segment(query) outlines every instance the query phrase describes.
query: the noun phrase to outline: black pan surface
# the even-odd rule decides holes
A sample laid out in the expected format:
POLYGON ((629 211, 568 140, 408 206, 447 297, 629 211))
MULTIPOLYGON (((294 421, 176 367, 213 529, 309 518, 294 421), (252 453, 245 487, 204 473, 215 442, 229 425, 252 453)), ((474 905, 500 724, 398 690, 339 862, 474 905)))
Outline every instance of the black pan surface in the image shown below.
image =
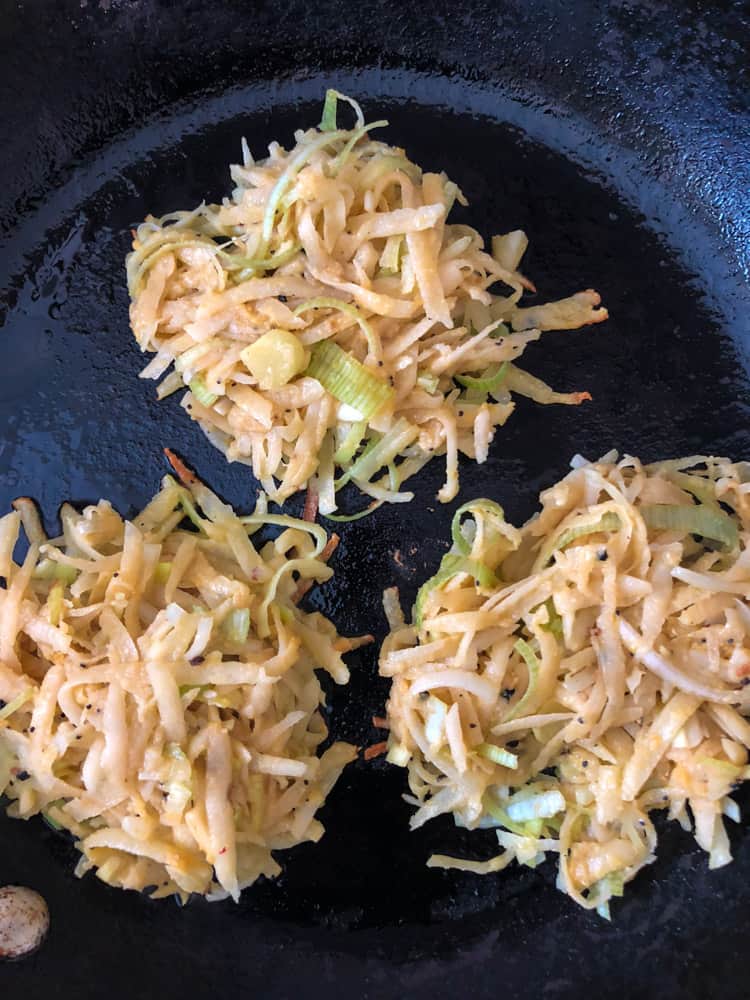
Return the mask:
MULTIPOLYGON (((254 11, 240 4, 103 3, 94 9, 64 3, 7 5, 2 28, 8 58, 0 73, 7 138, 0 216, 0 280, 5 292, 0 353, 0 511, 20 492, 36 496, 52 529, 60 501, 91 502, 103 495, 131 514, 153 494, 165 469, 161 448, 170 445, 234 506, 248 508, 257 489, 246 468, 226 465, 171 399, 157 405, 151 385, 135 377, 144 363, 129 335, 123 263, 134 221, 224 195, 242 134, 258 155, 272 138, 291 143, 293 128, 317 122, 324 89, 332 84, 362 100, 368 118, 388 117, 386 137, 430 169, 445 169, 471 200, 463 218, 486 234, 522 226, 532 241, 526 264, 546 300, 590 286, 600 290, 613 318, 603 327, 547 336, 527 352, 528 367, 562 389, 590 389, 594 401, 577 409, 520 406, 482 468, 462 463, 462 497, 492 495, 518 523, 533 512, 538 489, 560 477, 576 451, 594 458, 613 447, 649 459, 705 451, 749 459, 750 347, 747 277, 747 91, 743 89, 743 51, 749 36, 740 5, 590 3, 454 8, 440 3, 418 18, 389 3, 254 11)), ((49 939, 36 957, 0 970, 0 986, 8 997, 200 998, 240 989, 265 997, 358 997, 527 996, 715 997, 747 997, 750 833, 733 830, 734 866, 713 873, 689 835, 664 827, 658 861, 630 885, 609 926, 556 893, 552 866, 485 877, 428 871, 423 862, 432 850, 489 852, 493 838, 460 833, 446 821, 409 835, 401 772, 377 762, 351 766, 324 808, 325 839, 282 855, 283 876, 246 892, 240 904, 191 902, 184 910, 74 877, 71 845, 38 823, 0 819, 0 881, 33 885, 47 898, 53 919, 49 939)), ((345 631, 385 634, 379 595, 395 582, 407 606, 446 548, 452 511, 434 501, 443 470, 436 461, 417 480, 415 501, 343 527, 334 580, 310 598, 345 631)), ((365 745, 379 738, 368 722, 387 697, 372 648, 353 655, 350 687, 330 692, 330 724, 334 735, 365 745)))

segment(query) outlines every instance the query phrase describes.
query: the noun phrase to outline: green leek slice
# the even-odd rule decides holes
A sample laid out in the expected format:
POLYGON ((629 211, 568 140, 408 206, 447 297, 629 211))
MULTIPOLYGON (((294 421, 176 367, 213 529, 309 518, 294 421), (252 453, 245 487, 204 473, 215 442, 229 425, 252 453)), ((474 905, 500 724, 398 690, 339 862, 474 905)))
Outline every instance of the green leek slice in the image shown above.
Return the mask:
POLYGON ((340 92, 330 87, 326 92, 322 117, 321 122, 319 127, 321 132, 328 132, 337 130, 337 106, 339 99, 349 104, 355 112, 356 118, 356 125, 361 126, 365 123, 360 106, 355 100, 340 92))
POLYGON ((62 824, 52 817, 52 815, 48 812, 42 812, 42 818, 46 825, 56 832, 60 832, 65 829, 62 824))
POLYGON ((172 563, 167 561, 162 562, 158 562, 154 572, 154 581, 158 584, 165 585, 171 572, 172 567, 172 563))
POLYGON ((701 503, 714 510, 721 510, 716 498, 715 483, 702 477, 677 470, 667 472, 667 477, 682 489, 691 494, 701 503))
POLYGON ((387 127, 389 124, 388 120, 379 120, 372 123, 360 126, 349 133, 349 138, 341 151, 332 162, 330 167, 331 175, 336 176, 343 167, 350 156, 355 145, 370 131, 378 128, 387 127))
POLYGON ((608 511, 596 522, 572 527, 563 532, 545 547, 539 561, 541 565, 545 565, 556 551, 562 550, 580 538, 594 534, 618 531, 621 526, 620 518, 614 511, 608 511))
POLYGON ((334 460, 337 465, 344 465, 351 461, 361 444, 367 428, 367 421, 365 420, 353 423, 341 444, 334 455, 334 460))
POLYGON ((552 597, 549 597, 545 603, 548 613, 548 623, 541 625, 541 628, 555 636, 558 640, 562 640, 563 636, 563 619, 557 611, 552 597))
POLYGON ((478 377, 467 375, 455 375, 455 381, 466 388, 472 389, 484 393, 492 393, 498 390, 506 379, 509 369, 509 362, 505 362, 493 371, 489 369, 482 374, 484 375, 478 377))
MULTIPOLYGON (((368 162, 363 168, 360 175, 360 183, 364 189, 372 187, 379 178, 385 174, 394 171, 401 171, 416 183, 421 183, 422 169, 404 157, 400 156, 379 154, 368 162)), ((446 217, 449 212, 446 208, 446 217)))
POLYGON ((527 707, 535 695, 539 674, 540 667, 538 658, 527 642, 520 637, 513 646, 522 658, 526 664, 528 672, 528 682, 526 690, 523 696, 503 719, 503 723, 519 716, 527 707))
POLYGON ((218 399, 217 395, 209 391, 204 380, 201 376, 197 375, 189 382, 189 387, 192 393, 203 406, 210 407, 214 405, 218 399))
POLYGON ((320 124, 320 131, 327 132, 336 130, 337 126, 337 112, 338 92, 333 89, 328 89, 326 93, 322 118, 320 124))
POLYGON ((674 531, 698 535, 719 542, 728 550, 734 549, 738 543, 738 531, 735 523, 724 511, 711 509, 705 505, 693 505, 652 504, 640 506, 639 510, 647 526, 654 530, 674 531))
MULTIPOLYGON (((287 263, 295 257, 301 248, 301 244, 292 242, 288 245, 283 245, 276 252, 265 257, 250 257, 219 251, 219 257, 224 268, 232 272, 237 271, 247 271, 251 272, 275 270, 287 263)), ((250 277, 247 273, 244 277, 250 277)))
POLYGON ((490 589, 497 584, 497 579, 491 569, 482 563, 467 559, 461 555, 453 553, 447 553, 443 558, 437 573, 423 584, 418 591, 414 608, 414 618, 416 626, 421 628, 425 601, 432 591, 441 587, 452 578, 461 573, 465 573, 473 576, 478 586, 484 589, 490 589))
POLYGON ((416 382, 418 386, 431 395, 435 393, 440 381, 439 376, 433 374, 428 372, 422 372, 418 374, 416 382))
POLYGON ((228 616, 224 623, 227 636, 230 641, 240 643, 245 642, 248 636, 250 624, 250 611, 246 608, 234 609, 228 616))
POLYGON ((296 316, 310 310, 326 308, 334 309, 351 316, 357 321, 367 341, 371 353, 376 357, 379 352, 379 343, 371 326, 356 306, 332 297, 316 297, 302 303, 293 310, 296 316))
POLYGON ((310 361, 306 374, 320 382, 324 389, 340 401, 359 411, 364 419, 368 420, 394 397, 394 391, 389 384, 376 376, 350 354, 331 341, 321 341, 312 348, 310 361))
POLYGON ((561 792, 555 788, 534 795, 512 800, 506 806, 506 813, 512 821, 519 823, 550 818, 565 810, 566 802, 561 792))
POLYGON ((34 578, 45 580, 56 579, 68 584, 72 583, 76 580, 79 571, 75 567, 49 559, 42 559, 36 567, 33 574, 34 578))
POLYGON ((385 502, 382 500, 376 500, 360 511, 350 514, 330 514, 324 515, 327 519, 339 523, 347 523, 359 520, 371 514, 381 506, 385 502))
POLYGON ((471 547, 461 529, 461 520, 464 514, 479 511, 504 522, 505 516, 502 507, 494 501, 483 499, 467 502, 457 509, 453 517, 451 525, 451 533, 454 547, 460 555, 468 555, 471 547))
POLYGON ((315 154, 321 149, 345 137, 348 133, 344 131, 337 130, 323 133, 319 138, 302 148, 288 163, 287 167, 279 177, 270 194, 265 207, 260 244, 256 251, 261 257, 265 254, 271 239, 276 215, 281 201, 297 175, 315 154))
POLYGON ((29 688, 22 692, 6 704, 0 710, 0 720, 6 719, 30 700, 34 694, 33 689, 29 688))
POLYGON ((486 743, 483 743, 476 747, 476 752, 481 756, 492 761, 494 763, 512 769, 518 769, 518 756, 501 747, 486 743))
POLYGON ((400 418, 386 434, 379 438, 373 437, 355 462, 346 469, 335 485, 337 490, 351 480, 360 483, 367 483, 381 468, 389 466, 414 440, 419 434, 419 429, 405 418, 400 418))

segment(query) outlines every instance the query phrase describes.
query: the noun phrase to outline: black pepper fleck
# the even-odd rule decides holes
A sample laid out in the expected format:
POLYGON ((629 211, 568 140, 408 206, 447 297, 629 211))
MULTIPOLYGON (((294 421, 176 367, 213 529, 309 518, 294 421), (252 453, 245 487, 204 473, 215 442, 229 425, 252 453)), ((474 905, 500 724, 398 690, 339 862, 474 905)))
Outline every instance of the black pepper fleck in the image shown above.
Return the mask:
POLYGON ((601 561, 606 561, 608 558, 608 554, 606 550, 600 550, 598 554, 597 555, 598 560, 601 561))
POLYGON ((583 768, 587 768, 589 764, 589 761, 586 759, 585 758, 582 762, 582 766, 583 768))
POLYGON ((501 697, 507 701, 509 701, 513 696, 515 692, 515 688, 504 688, 501 693, 501 697))
POLYGON ((24 781, 28 780, 30 776, 29 772, 22 770, 17 773, 16 777, 18 781, 24 781))

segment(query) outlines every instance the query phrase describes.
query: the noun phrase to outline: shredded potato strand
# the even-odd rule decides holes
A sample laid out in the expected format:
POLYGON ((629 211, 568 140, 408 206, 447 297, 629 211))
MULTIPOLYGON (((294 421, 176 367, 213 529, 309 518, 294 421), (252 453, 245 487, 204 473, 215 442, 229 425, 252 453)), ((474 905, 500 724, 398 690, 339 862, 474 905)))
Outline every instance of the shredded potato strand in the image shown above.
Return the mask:
POLYGON ((483 499, 464 505, 454 519, 454 545, 439 573, 420 590, 411 626, 394 611, 394 592, 386 594, 391 631, 382 649, 379 672, 393 681, 387 708, 389 761, 407 768, 415 828, 441 813, 452 813, 457 823, 469 829, 495 827, 503 853, 482 862, 434 856, 429 864, 483 873, 497 871, 513 860, 534 867, 549 851, 559 856, 558 886, 581 905, 609 918, 609 900, 655 856, 657 837, 648 813, 659 808, 694 832, 713 869, 732 861, 723 817, 740 818, 732 793, 750 776, 750 686, 750 485, 747 464, 703 455, 644 467, 637 459, 610 454, 594 464, 576 457, 571 474, 541 495, 542 510, 519 531, 504 523, 498 504, 483 499))
MULTIPOLYGON (((298 130, 290 151, 272 142, 267 159, 252 161, 230 167, 235 189, 221 202, 146 220, 138 227, 127 262, 131 327, 141 350, 155 353, 141 377, 160 379, 159 398, 188 386, 181 405, 229 460, 248 464, 272 500, 281 502, 314 481, 324 516, 337 510, 335 469, 381 503, 412 499, 399 486, 434 456, 446 455, 447 473, 438 499, 447 503, 458 493, 458 454, 484 463, 495 434, 513 412, 513 393, 544 403, 580 404, 588 393, 557 393, 519 369, 509 369, 507 384, 490 378, 545 330, 575 329, 608 318, 597 293, 587 289, 563 300, 526 309, 518 305, 524 289, 535 289, 518 269, 528 240, 521 231, 493 237, 491 254, 476 229, 447 221, 454 201, 467 204, 459 188, 444 174, 423 172, 402 149, 371 138, 367 127, 329 129, 298 130), (321 370, 313 349, 326 341, 342 349, 349 369, 321 370), (374 466, 357 462, 379 441, 383 446, 374 466)), ((357 103, 330 91, 327 107, 346 100, 361 120, 357 103)))
MULTIPOLYGON (((322 836, 315 814, 356 748, 339 742, 318 756, 328 732, 319 709, 325 698, 315 671, 323 667, 341 684, 349 678, 339 650, 354 648, 360 640, 342 640, 327 618, 298 610, 294 598, 300 582, 286 567, 296 567, 306 583, 330 577, 324 531, 314 524, 281 515, 267 515, 265 497, 243 522, 173 457, 184 486, 167 476, 160 492, 137 518, 125 522, 105 500, 80 512, 63 507, 64 537, 35 539, 21 567, 5 556, 6 589, 0 590, 0 629, 8 663, 0 671, 0 789, 10 798, 9 814, 24 819, 42 812, 53 826, 71 831, 83 856, 78 872, 94 868, 105 883, 162 897, 173 893, 235 898, 260 876, 273 877, 281 871, 271 852, 322 836), (261 528, 267 537, 261 542, 249 539, 261 528)), ((0 520, 5 552, 12 552, 21 522, 15 512, 0 520)))

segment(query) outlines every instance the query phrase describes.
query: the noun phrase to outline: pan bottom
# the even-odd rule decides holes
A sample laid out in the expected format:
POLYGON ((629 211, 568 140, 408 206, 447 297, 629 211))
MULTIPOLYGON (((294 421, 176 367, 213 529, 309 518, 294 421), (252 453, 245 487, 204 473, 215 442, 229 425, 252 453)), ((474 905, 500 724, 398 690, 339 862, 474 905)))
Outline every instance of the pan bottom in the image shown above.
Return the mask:
MULTIPOLYGON (((372 70, 352 77, 310 78, 233 91, 173 111, 96 153, 22 225, 15 247, 25 264, 10 269, 14 289, 1 340, 0 422, 7 432, 0 449, 0 508, 22 491, 39 499, 50 529, 60 501, 90 502, 104 496, 131 513, 152 495, 164 470, 160 448, 170 445, 236 508, 248 508, 256 488, 245 467, 229 466, 186 419, 174 397, 157 405, 151 385, 135 377, 143 364, 128 329, 123 263, 131 226, 143 217, 218 199, 230 189, 227 165, 239 159, 243 134, 257 158, 272 139, 291 145, 293 129, 317 123, 325 86, 333 85, 361 100, 368 119, 389 118, 384 136, 430 170, 444 170, 461 186, 471 205, 455 214, 486 235, 523 227, 531 239, 525 267, 547 301, 591 286, 599 290, 613 318, 600 328, 547 335, 524 356, 529 369, 563 390, 588 389, 594 401, 583 407, 550 410, 521 403, 482 468, 463 461, 461 499, 489 494, 518 522, 532 513, 539 488, 560 478, 576 451, 594 458, 613 447, 650 459, 703 451, 749 457, 748 372, 714 281, 711 300, 701 262, 721 258, 707 236, 684 228, 686 213, 648 178, 638 179, 622 150, 601 148, 597 136, 534 100, 513 100, 460 80, 372 70)), ((36 824, 0 820, 0 881, 29 879, 82 938, 106 916, 159 935, 165 960, 179 963, 183 948, 228 936, 205 961, 207 970, 237 954, 230 947, 240 938, 288 947, 304 961, 321 949, 363 959, 461 956, 466 964, 499 947, 519 978, 528 954, 542 954, 559 977, 576 979, 575 950, 600 943, 587 957, 602 974, 616 934, 554 892, 552 868, 511 870, 486 878, 427 870, 423 863, 433 850, 489 856, 494 837, 457 831, 447 819, 410 834, 402 773, 378 761, 350 767, 321 815, 327 830, 323 841, 282 855, 283 875, 246 892, 240 905, 191 903, 183 916, 129 894, 125 900, 92 878, 76 883, 68 846, 36 824)), ((343 527, 334 580, 310 598, 343 632, 385 634, 379 597, 384 587, 398 584, 406 607, 445 551, 451 513, 434 500, 443 473, 437 460, 417 479, 414 502, 343 527)), ((737 875, 750 869, 750 838, 737 835, 735 866, 709 875, 706 860, 679 831, 667 832, 658 863, 640 876, 614 911, 618 946, 649 947, 668 957, 689 909, 694 930, 745 912, 750 893, 737 875)), ((376 647, 353 655, 350 687, 330 692, 332 735, 365 745, 379 738, 367 721, 383 709, 388 686, 376 676, 376 647)))

